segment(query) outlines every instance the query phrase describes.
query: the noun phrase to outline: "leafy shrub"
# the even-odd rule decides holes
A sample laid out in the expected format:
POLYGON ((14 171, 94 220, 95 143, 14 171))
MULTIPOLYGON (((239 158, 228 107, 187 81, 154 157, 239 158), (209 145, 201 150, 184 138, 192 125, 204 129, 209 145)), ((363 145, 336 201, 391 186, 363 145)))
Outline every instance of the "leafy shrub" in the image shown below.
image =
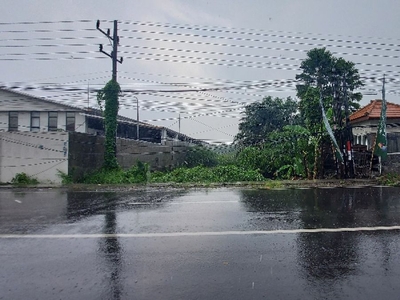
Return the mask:
POLYGON ((251 147, 247 147, 243 149, 238 153, 237 158, 237 164, 241 167, 247 169, 254 170, 258 170, 265 177, 272 177, 274 171, 271 167, 271 163, 269 155, 265 151, 265 150, 258 147, 253 146, 251 147))
POLYGON ((202 166, 197 166, 193 168, 178 168, 168 173, 156 172, 152 174, 151 182, 166 182, 189 183, 189 182, 196 183, 200 182, 203 183, 220 182, 218 183, 227 182, 252 181, 261 181, 265 178, 256 170, 249 170, 236 166, 231 165, 227 166, 219 166, 211 168, 207 168, 202 166))
POLYGON ((185 160, 186 166, 190 168, 192 167, 199 166, 212 167, 217 165, 218 163, 217 154, 211 150, 206 148, 202 146, 196 146, 194 147, 189 149, 186 155, 185 160))
POLYGON ((26 173, 22 172, 23 173, 18 173, 12 178, 11 183, 14 184, 38 184, 39 182, 37 179, 27 175, 26 173))
POLYGON ((259 169, 261 174, 267 178, 275 178, 275 177, 288 179, 294 177, 309 177, 313 167, 316 141, 305 128, 297 125, 291 126, 284 126, 282 130, 269 133, 267 137, 267 141, 261 146, 253 146, 242 149, 237 156, 237 163, 242 167, 255 170, 259 169))
POLYGON ((101 169, 84 177, 82 183, 93 184, 124 184, 139 183, 143 183, 147 182, 149 168, 147 164, 138 161, 136 165, 125 171, 121 169, 101 169))
POLYGON ((237 163, 236 159, 235 154, 218 154, 217 157, 218 165, 228 166, 231 165, 237 165, 237 163))
POLYGON ((62 184, 68 184, 73 183, 73 179, 71 175, 67 174, 64 172, 60 170, 57 170, 57 176, 61 178, 62 184))
POLYGON ((400 186, 400 174, 390 173, 389 173, 382 176, 377 179, 380 184, 390 186, 400 186))

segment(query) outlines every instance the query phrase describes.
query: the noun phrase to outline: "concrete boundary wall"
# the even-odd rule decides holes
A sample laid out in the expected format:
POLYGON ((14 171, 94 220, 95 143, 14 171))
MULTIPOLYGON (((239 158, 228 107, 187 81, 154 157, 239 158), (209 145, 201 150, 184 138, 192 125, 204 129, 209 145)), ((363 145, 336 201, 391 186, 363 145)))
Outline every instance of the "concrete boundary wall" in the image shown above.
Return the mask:
POLYGON ((400 174, 400 153, 389 153, 385 162, 383 162, 383 174, 393 173, 398 174, 400 174))
POLYGON ((0 182, 5 183, 10 182, 15 175, 23 172, 30 176, 34 177, 43 183, 61 183, 61 178, 57 175, 59 170, 68 173, 68 133, 64 132, 43 132, 39 133, 29 132, 0 132, 0 182))
MULTIPOLYGON (((151 170, 159 170, 168 169, 183 164, 187 151, 192 145, 181 141, 166 141, 164 145, 128 139, 117 138, 117 158, 118 162, 123 169, 128 169, 133 166, 139 161, 144 162, 149 164, 151 170)), ((75 177, 79 177, 86 173, 98 169, 103 165, 104 157, 104 149, 105 137, 73 132, 69 132, 69 163, 68 172, 75 177)))

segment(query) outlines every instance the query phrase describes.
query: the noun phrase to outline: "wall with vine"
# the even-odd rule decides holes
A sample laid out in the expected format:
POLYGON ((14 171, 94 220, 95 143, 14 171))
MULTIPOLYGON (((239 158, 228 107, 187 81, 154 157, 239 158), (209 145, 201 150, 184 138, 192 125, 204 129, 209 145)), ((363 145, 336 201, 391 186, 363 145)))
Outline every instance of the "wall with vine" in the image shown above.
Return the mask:
POLYGON ((102 108, 102 103, 104 100, 104 115, 105 137, 105 142, 104 163, 103 168, 108 169, 115 169, 119 168, 119 166, 116 157, 116 141, 117 119, 118 112, 119 108, 119 104, 118 97, 121 89, 119 84, 114 80, 110 80, 105 86, 105 87, 98 92, 97 98, 100 108, 102 108))

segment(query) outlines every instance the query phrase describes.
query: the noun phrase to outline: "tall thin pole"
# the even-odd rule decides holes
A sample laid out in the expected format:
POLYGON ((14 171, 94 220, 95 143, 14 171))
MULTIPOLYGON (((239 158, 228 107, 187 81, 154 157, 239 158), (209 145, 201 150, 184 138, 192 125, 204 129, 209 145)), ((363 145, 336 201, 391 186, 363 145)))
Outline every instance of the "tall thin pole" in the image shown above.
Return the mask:
MULTIPOLYGON (((385 89, 385 73, 383 77, 382 94, 382 102, 381 115, 378 127, 378 131, 375 137, 375 138, 371 151, 370 173, 370 176, 372 176, 372 171, 374 154, 377 146, 378 135, 379 135, 382 124, 382 122, 384 122, 384 126, 386 126, 386 115, 382 115, 382 110, 386 109, 385 89), (384 120, 381 119, 385 118, 384 119, 384 120)), ((382 171, 382 160, 381 155, 382 154, 378 155, 379 169, 379 175, 381 175, 382 171)), ((386 128, 384 132, 386 133, 386 128)))
POLYGON ((100 22, 99 19, 96 23, 96 28, 105 35, 108 39, 112 41, 112 44, 113 48, 111 54, 108 53, 103 50, 103 46, 101 43, 99 46, 99 51, 106 55, 112 59, 112 79, 113 81, 117 81, 117 62, 121 63, 123 62, 123 58, 122 57, 118 60, 117 55, 118 57, 118 47, 119 43, 118 30, 118 21, 114 20, 113 34, 111 37, 109 28, 105 33, 100 27, 100 22))
POLYGON ((179 112, 178 125, 178 133, 180 133, 181 123, 181 117, 179 112))
POLYGON ((113 39, 112 38, 113 42, 112 61, 112 79, 115 81, 117 81, 117 56, 118 46, 119 40, 117 32, 117 28, 118 24, 117 20, 114 20, 113 39))
POLYGON ((136 96, 135 99, 136 97, 137 107, 137 140, 139 140, 139 100, 136 96))
MULTIPOLYGON (((386 107, 385 90, 385 73, 383 76, 382 94, 382 111, 384 108, 385 105, 386 107)), ((379 159, 379 175, 382 175, 382 158, 380 154, 379 159)), ((385 117, 384 124, 386 127, 386 119, 385 117)), ((377 137, 379 133, 378 131, 377 135, 377 137)), ((382 120, 379 121, 382 122, 382 120)), ((385 145, 386 147, 388 146, 386 145, 385 145)), ((386 129, 385 132, 386 134, 386 129)))
POLYGON ((346 176, 350 178, 354 178, 354 167, 353 146, 353 138, 352 129, 349 118, 349 100, 347 94, 347 89, 346 76, 343 76, 343 87, 344 93, 345 115, 345 147, 347 159, 345 166, 347 165, 346 172, 346 176))

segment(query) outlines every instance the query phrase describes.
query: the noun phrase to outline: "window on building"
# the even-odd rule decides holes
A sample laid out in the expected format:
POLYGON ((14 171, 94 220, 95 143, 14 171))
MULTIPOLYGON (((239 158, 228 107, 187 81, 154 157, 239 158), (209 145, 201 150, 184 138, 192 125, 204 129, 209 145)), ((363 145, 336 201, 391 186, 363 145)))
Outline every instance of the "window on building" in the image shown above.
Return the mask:
POLYGON ((73 112, 67 112, 66 115, 66 130, 69 131, 75 131, 75 113, 73 112))
POLYGON ((56 112, 49 112, 48 115, 48 131, 57 131, 58 115, 58 113, 56 112))
POLYGON ((40 130, 40 112, 31 112, 31 131, 35 132, 39 132, 40 130))
POLYGON ((9 112, 9 126, 8 130, 11 131, 18 131, 18 112, 9 112))

